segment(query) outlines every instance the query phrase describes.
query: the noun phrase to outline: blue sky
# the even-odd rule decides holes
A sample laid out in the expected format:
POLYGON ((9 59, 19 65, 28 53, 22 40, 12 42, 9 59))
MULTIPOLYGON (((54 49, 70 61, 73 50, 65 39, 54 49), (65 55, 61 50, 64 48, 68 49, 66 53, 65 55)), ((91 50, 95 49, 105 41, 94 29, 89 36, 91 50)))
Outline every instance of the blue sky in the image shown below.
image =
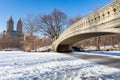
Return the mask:
POLYGON ((83 16, 91 12, 97 7, 99 7, 100 8, 113 1, 114 0, 0 0, 0 32, 6 29, 6 25, 7 21, 8 20, 10 16, 12 16, 14 21, 14 25, 16 28, 16 23, 20 16, 23 20, 27 15, 32 14, 36 15, 40 13, 41 14, 46 14, 50 13, 54 8, 55 10, 55 8, 60 10, 68 15, 68 17, 73 17, 77 15, 81 15, 83 16))

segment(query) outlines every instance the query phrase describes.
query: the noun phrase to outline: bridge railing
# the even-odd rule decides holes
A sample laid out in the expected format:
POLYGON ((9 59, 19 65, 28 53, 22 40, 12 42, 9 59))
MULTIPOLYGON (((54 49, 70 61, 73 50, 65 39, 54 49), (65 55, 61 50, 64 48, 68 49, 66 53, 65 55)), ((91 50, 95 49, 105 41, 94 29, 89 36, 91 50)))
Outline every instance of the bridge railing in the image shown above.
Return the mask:
POLYGON ((100 9, 88 15, 82 19, 71 26, 62 34, 61 33, 61 37, 67 34, 70 34, 68 33, 73 31, 74 33, 74 30, 78 29, 78 28, 82 30, 83 29, 96 25, 103 23, 106 23, 104 22, 114 18, 116 16, 120 14, 120 1, 119 0, 115 0, 115 1, 100 9))

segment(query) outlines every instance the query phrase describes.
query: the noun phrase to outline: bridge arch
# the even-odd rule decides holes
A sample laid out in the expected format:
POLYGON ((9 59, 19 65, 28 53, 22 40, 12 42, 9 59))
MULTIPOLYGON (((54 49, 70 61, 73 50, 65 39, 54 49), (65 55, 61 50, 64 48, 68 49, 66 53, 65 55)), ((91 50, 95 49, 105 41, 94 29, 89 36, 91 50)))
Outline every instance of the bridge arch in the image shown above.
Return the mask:
POLYGON ((69 51, 70 46, 75 43, 81 40, 87 39, 88 38, 95 37, 103 35, 116 33, 120 33, 120 1, 118 0, 116 0, 114 1, 108 5, 99 10, 95 12, 90 14, 84 18, 74 24, 67 29, 67 30, 63 32, 59 38, 52 44, 53 46, 53 50, 59 52, 65 52, 69 51))
POLYGON ((56 48, 56 51, 59 52, 69 52, 69 51, 73 44, 79 41, 90 38, 95 37, 101 36, 104 35, 112 34, 116 34, 120 33, 120 32, 114 32, 116 31, 111 32, 113 31, 109 32, 110 31, 106 32, 108 31, 104 32, 103 31, 101 32, 94 32, 88 33, 78 34, 70 37, 66 39, 65 39, 58 44, 56 48))

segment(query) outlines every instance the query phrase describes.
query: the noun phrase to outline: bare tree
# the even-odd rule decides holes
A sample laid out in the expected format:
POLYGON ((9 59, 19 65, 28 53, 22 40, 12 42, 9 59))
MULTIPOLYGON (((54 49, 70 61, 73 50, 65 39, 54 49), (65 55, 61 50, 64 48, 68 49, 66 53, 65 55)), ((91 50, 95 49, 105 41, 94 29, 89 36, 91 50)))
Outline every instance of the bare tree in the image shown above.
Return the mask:
POLYGON ((20 41, 22 41, 18 38, 13 38, 6 35, 7 36, 1 36, 0 39, 0 49, 3 50, 1 49, 12 48, 17 48, 21 49, 21 46, 20 41))
POLYGON ((80 16, 76 16, 74 17, 70 19, 69 20, 69 24, 68 22, 69 26, 70 26, 80 20, 82 18, 80 16))
POLYGON ((24 24, 25 32, 30 35, 33 35, 38 32, 39 28, 38 30, 38 26, 36 26, 36 19, 35 21, 36 17, 37 16, 32 15, 28 15, 24 20, 24 24))
POLYGON ((39 30, 39 28, 36 24, 36 16, 32 15, 27 15, 27 16, 24 20, 24 26, 26 34, 24 34, 28 37, 29 37, 30 40, 29 41, 27 39, 25 42, 23 42, 24 47, 26 45, 28 45, 32 46, 30 47, 32 48, 26 47, 30 49, 35 49, 34 44, 35 46, 35 40, 33 40, 37 37, 35 35, 39 30), (27 41, 28 41, 30 43, 28 44, 27 41))
POLYGON ((40 30, 43 34, 47 36, 53 40, 58 38, 61 33, 64 29, 64 27, 67 23, 67 15, 64 13, 56 9, 54 9, 52 13, 45 15, 39 16, 38 15, 39 19, 35 21, 38 22, 37 25, 38 27, 39 25, 40 30))
POLYGON ((96 6, 93 10, 93 12, 95 12, 101 8, 98 6, 96 6))

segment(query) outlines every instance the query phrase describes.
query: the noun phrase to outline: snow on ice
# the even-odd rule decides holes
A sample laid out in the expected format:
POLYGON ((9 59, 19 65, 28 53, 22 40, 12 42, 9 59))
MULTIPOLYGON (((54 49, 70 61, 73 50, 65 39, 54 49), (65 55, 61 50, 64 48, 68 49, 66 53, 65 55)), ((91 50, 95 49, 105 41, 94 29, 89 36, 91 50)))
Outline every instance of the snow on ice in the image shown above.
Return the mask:
POLYGON ((32 53, 15 51, 7 52, 1 51, 0 54, 0 80, 120 80, 120 70, 115 68, 108 67, 103 65, 95 64, 97 63, 90 62, 80 59, 70 56, 66 55, 66 54, 50 52, 50 53, 45 52, 43 53, 32 53))
POLYGON ((117 58, 120 58, 120 51, 94 51, 92 52, 72 52, 72 54, 81 54, 92 55, 105 56, 117 58))

